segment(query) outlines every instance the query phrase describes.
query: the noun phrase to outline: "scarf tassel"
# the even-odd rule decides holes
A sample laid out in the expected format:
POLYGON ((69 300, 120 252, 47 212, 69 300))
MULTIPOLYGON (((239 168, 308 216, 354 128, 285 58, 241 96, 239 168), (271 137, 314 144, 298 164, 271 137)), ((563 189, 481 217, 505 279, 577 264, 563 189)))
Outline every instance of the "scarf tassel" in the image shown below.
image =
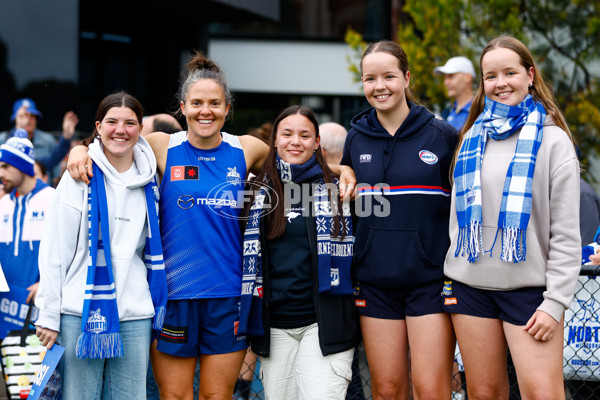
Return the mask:
POLYGON ((467 234, 467 256, 470 263, 472 263, 479 260, 479 249, 483 248, 483 241, 481 229, 481 225, 479 221, 472 221, 469 225, 469 230, 467 234))
POLYGON ((456 252, 454 256, 463 255, 466 251, 468 260, 471 263, 475 262, 479 259, 480 250, 482 247, 482 235, 480 221, 472 220, 467 227, 459 228, 459 234, 456 252))
POLYGON ((77 357, 84 359, 102 359, 123 356, 123 349, 122 340, 119 332, 108 333, 104 334, 97 334, 90 332, 84 332, 79 335, 76 351, 77 357))
POLYGON ((466 228, 459 228, 458 232, 458 236, 456 248, 454 257, 455 256, 456 257, 464 255, 465 240, 464 240, 466 228))
POLYGON ((166 307, 164 306, 157 306, 159 307, 155 307, 155 315, 153 319, 153 324, 152 329, 154 330, 161 331, 162 329, 166 313, 166 307))
POLYGON ((526 230, 513 227, 503 228, 502 243, 502 248, 501 259, 505 261, 517 263, 525 260, 526 248, 526 230))

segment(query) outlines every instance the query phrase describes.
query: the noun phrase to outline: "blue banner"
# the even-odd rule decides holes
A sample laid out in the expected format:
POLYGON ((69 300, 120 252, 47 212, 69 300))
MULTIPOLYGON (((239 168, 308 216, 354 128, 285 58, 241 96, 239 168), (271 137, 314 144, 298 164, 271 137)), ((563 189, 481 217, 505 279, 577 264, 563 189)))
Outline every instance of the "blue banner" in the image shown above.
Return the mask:
POLYGON ((39 370, 35 378, 27 399, 29 400, 48 399, 60 399, 62 396, 62 389, 60 377, 56 368, 64 352, 65 348, 55 343, 50 350, 47 350, 39 370))
MULTIPOLYGON (((15 286, 11 286, 10 291, 0 293, 0 339, 5 338, 9 331, 22 328, 29 308, 29 304, 26 304, 26 300, 29 293, 27 289, 20 288, 15 286)), ((38 317, 38 309, 34 307, 32 311, 31 320, 36 321, 38 317)))

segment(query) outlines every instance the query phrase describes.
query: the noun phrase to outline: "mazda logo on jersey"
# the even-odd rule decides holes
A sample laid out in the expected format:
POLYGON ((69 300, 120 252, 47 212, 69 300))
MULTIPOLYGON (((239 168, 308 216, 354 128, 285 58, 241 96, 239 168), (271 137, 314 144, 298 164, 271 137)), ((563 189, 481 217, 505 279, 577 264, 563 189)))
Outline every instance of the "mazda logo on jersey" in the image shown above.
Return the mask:
POLYGON ((193 196, 189 195, 183 195, 179 197, 177 201, 177 205, 182 209, 190 209, 194 204, 194 200, 193 196))

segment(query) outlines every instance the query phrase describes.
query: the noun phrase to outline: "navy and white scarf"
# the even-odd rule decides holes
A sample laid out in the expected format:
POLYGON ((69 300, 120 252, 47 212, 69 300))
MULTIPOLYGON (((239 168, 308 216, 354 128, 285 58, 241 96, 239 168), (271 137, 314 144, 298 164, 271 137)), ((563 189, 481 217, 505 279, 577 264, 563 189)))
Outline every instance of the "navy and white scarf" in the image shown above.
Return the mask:
MULTIPOLYGON (((310 182, 320 179, 313 191, 313 210, 316 221, 318 260, 318 273, 319 293, 326 293, 332 295, 350 295, 353 291, 350 272, 354 241, 348 204, 343 205, 343 216, 340 216, 340 234, 334 237, 334 220, 327 186, 324 181, 322 170, 313 153, 312 159, 301 165, 290 164, 277 157, 276 164, 282 184, 310 182)), ((267 192, 262 188, 256 196, 250 209, 243 241, 243 270, 240 317, 237 333, 252 336, 264 336, 262 313, 263 282, 260 231, 267 192)), ((334 207, 338 202, 333 198, 334 207)))
POLYGON ((483 251, 482 234, 482 209, 481 174, 482 156, 485 152, 487 138, 502 140, 507 138, 520 129, 514 156, 509 166, 505 180, 497 229, 502 229, 502 247, 501 260, 517 263, 526 259, 526 230, 530 218, 532 201, 532 186, 537 154, 542 141, 544 123, 546 112, 542 104, 534 100, 529 94, 521 103, 515 106, 510 106, 495 102, 486 97, 484 110, 475 122, 471 130, 466 135, 458 155, 454 172, 454 180, 456 187, 456 209, 459 228, 459 237, 455 256, 467 254, 467 259, 471 264, 479 259, 479 252, 483 251))
MULTIPOLYGON (((82 316, 82 332, 78 340, 76 351, 77 357, 86 359, 119 357, 123 355, 123 347, 119 331, 120 327, 110 249, 109 223, 104 175, 99 167, 93 164, 93 178, 88 186, 88 224, 89 258, 82 316), (103 250, 104 258, 98 251, 103 250), (100 224, 100 238, 98 224, 100 224)), ((152 329, 161 330, 164 319, 167 296, 167 287, 158 220, 157 193, 156 182, 153 180, 144 186, 146 198, 148 233, 145 249, 145 261, 147 269, 147 278, 155 310, 152 329)))

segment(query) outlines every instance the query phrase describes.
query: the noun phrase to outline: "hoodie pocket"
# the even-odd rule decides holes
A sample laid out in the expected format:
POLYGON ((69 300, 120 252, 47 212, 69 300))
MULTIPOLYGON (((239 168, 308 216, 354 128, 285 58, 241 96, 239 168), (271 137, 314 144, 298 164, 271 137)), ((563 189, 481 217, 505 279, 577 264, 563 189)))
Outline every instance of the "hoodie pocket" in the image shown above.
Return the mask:
POLYGON ((370 228, 365 245, 356 261, 356 278, 360 281, 384 288, 410 288, 442 277, 442 265, 431 260, 423 249, 418 230, 409 230, 389 228, 370 228))

